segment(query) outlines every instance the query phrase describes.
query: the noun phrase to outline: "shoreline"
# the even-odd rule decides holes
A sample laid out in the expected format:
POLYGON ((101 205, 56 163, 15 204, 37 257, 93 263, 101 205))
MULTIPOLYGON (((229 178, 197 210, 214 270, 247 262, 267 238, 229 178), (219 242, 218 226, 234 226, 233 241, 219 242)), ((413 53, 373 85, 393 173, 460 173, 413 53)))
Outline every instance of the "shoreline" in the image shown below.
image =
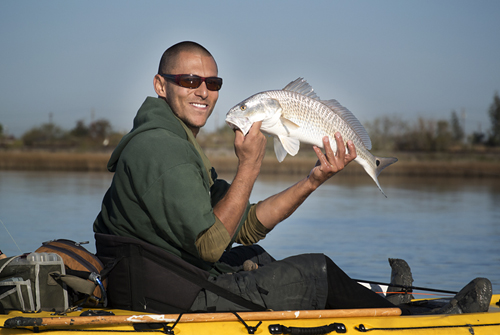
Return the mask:
MULTIPOLYGON (((402 176, 428 176, 451 177, 471 177, 500 178, 500 160, 484 160, 463 155, 454 159, 444 156, 439 159, 440 155, 433 155, 434 159, 426 159, 414 154, 394 154, 400 160, 383 171, 383 175, 402 176)), ((106 166, 110 156, 111 152, 87 152, 83 153, 71 152, 25 151, 0 151, 0 170, 35 171, 68 171, 91 172, 107 172, 106 166)), ((307 175, 313 167, 316 160, 315 156, 304 156, 288 157, 280 164, 272 154, 268 153, 265 158, 261 170, 261 174, 268 175, 307 175)), ((234 155, 209 153, 209 159, 219 174, 236 173, 237 159, 234 155)), ((363 168, 358 164, 351 164, 341 173, 352 175, 365 174, 363 168)))

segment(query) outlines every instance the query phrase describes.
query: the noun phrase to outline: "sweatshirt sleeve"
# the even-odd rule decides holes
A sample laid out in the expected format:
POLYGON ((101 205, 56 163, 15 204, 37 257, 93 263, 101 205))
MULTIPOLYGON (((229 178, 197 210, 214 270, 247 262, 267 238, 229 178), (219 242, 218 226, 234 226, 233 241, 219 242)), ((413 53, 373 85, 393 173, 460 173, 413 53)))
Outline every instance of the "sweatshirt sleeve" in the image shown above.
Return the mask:
MULTIPOLYGON (((215 223, 210 228, 199 235, 196 241, 196 245, 201 258, 210 262, 217 262, 226 248, 231 242, 231 237, 222 223, 217 217, 215 223)), ((245 245, 251 245, 265 238, 265 237, 271 230, 263 226, 258 219, 256 215, 256 205, 252 205, 249 211, 246 219, 237 235, 235 242, 245 245)))
POLYGON ((196 245, 199 254, 202 259, 209 262, 214 262, 218 261, 226 248, 231 241, 231 237, 221 221, 217 217, 215 223, 207 230, 199 235, 196 241, 196 245))
POLYGON ((263 226, 256 216, 256 206, 254 203, 249 210, 247 218, 244 223, 236 238, 236 242, 245 245, 251 245, 265 238, 265 236, 272 230, 263 226))

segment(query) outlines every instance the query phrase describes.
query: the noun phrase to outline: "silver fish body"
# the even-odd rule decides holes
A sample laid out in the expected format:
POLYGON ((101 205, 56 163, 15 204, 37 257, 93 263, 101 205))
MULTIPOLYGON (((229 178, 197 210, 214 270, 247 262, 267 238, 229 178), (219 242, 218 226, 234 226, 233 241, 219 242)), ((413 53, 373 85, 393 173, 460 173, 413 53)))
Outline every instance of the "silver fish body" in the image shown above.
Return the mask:
MULTIPOLYGON (((261 131, 274 137, 274 147, 277 158, 281 163, 287 154, 296 155, 301 143, 311 144, 323 148, 322 137, 327 136, 333 140, 335 132, 340 132, 344 142, 352 140, 356 148, 357 156, 355 160, 360 164, 375 182, 385 196, 377 178, 384 168, 396 162, 397 158, 388 158, 376 157, 370 153, 371 141, 367 132, 354 115, 347 109, 334 100, 323 101, 315 94, 313 88, 301 77, 289 84, 282 90, 274 90, 262 92, 252 96, 230 109, 226 116, 226 123, 234 129, 239 129, 246 135, 254 122, 262 121, 261 131)), ((332 148, 336 152, 336 141, 330 141, 332 148)))

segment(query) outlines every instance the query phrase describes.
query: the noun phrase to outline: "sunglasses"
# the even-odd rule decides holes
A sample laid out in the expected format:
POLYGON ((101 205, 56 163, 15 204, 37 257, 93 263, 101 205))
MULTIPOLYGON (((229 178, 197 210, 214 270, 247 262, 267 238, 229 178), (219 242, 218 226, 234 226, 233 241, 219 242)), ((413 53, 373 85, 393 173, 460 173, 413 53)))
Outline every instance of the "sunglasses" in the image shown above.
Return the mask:
POLYGON ((205 82, 208 90, 213 91, 219 91, 221 88, 223 82, 222 78, 216 77, 201 77, 196 75, 190 74, 181 74, 175 75, 163 74, 159 74, 166 79, 175 82, 179 86, 193 89, 197 88, 201 85, 203 81, 205 82))

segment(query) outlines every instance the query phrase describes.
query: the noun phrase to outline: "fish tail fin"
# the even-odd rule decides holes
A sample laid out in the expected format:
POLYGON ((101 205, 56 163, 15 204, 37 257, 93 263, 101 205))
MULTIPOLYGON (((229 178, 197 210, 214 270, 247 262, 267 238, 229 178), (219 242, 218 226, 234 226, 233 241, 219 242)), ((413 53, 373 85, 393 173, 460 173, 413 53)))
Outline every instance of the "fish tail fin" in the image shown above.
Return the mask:
POLYGON ((379 157, 375 156, 375 161, 376 165, 375 176, 372 176, 372 177, 376 183, 383 195, 387 198, 387 196, 382 189, 379 182, 377 177, 378 177, 382 170, 389 166, 390 165, 395 163, 399 160, 398 159, 393 157, 379 157))
POLYGON ((376 166, 377 166, 376 170, 375 170, 377 178, 378 177, 382 170, 389 166, 390 165, 395 163, 399 160, 397 158, 391 157, 383 158, 385 157, 375 157, 376 166))
POLYGON ((384 196, 387 198, 387 196, 382 189, 377 177, 378 177, 382 170, 388 166, 398 161, 397 158, 390 158, 378 157, 374 156, 375 164, 375 168, 365 160, 358 160, 358 163, 360 163, 368 174, 374 181, 384 196))

